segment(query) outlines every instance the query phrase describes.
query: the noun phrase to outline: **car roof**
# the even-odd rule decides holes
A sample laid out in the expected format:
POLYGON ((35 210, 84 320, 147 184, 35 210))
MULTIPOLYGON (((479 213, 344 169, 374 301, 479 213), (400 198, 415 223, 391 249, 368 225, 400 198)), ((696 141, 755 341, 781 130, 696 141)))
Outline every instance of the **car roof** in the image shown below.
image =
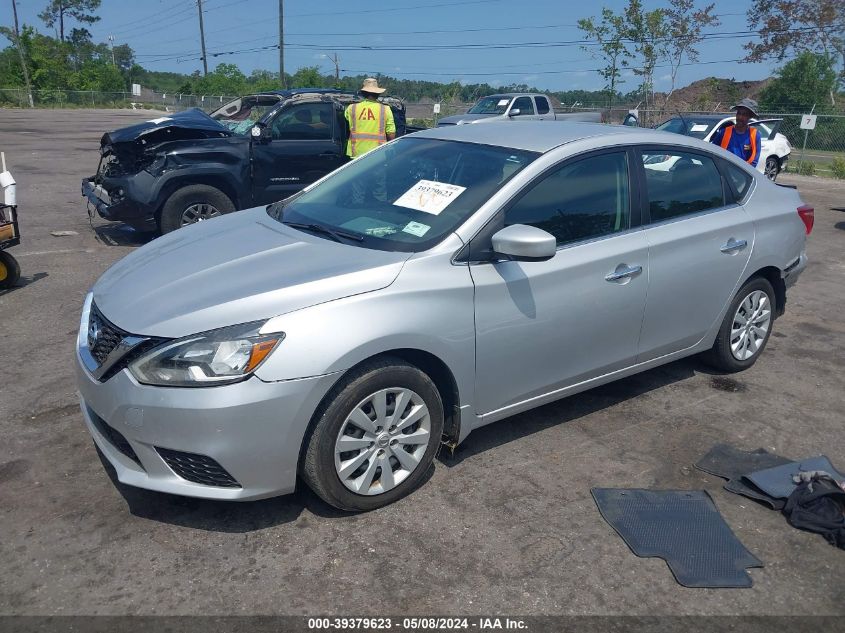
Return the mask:
POLYGON ((415 133, 414 137, 468 142, 544 153, 558 146, 581 139, 611 135, 623 137, 630 136, 632 141, 641 142, 642 135, 659 134, 654 140, 665 139, 664 133, 642 128, 583 122, 549 121, 498 121, 475 124, 455 125, 433 128, 415 133))
POLYGON ((297 89, 289 89, 270 91, 261 94, 268 94, 277 95, 285 97, 289 97, 301 94, 345 94, 354 95, 354 93, 347 91, 331 88, 301 88, 297 89))

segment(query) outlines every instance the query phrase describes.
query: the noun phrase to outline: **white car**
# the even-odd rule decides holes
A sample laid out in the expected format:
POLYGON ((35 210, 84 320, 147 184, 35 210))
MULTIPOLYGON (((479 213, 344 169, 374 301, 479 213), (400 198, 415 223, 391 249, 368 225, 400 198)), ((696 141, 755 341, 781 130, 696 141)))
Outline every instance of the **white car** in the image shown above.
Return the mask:
MULTIPOLYGON (((778 174, 785 169, 792 147, 787 138, 778 131, 783 119, 752 119, 750 125, 757 128, 762 139, 760 154, 757 169, 771 180, 775 180, 778 174)), ((668 120, 656 127, 659 130, 677 133, 701 139, 709 142, 717 131, 735 123, 735 116, 716 114, 714 115, 679 115, 668 120)), ((668 170, 672 168, 672 161, 654 162, 653 169, 668 170)))

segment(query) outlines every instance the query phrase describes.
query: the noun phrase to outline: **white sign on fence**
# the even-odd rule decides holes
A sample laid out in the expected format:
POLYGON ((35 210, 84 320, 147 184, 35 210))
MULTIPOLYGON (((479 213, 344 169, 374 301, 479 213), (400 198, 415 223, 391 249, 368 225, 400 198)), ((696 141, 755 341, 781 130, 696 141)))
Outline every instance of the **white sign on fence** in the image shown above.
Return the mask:
POLYGON ((139 84, 134 84, 133 82, 132 87, 132 95, 135 96, 141 96, 141 85, 139 84))
POLYGON ((802 115, 800 125, 800 129, 811 130, 815 128, 816 124, 817 115, 811 114, 802 115))

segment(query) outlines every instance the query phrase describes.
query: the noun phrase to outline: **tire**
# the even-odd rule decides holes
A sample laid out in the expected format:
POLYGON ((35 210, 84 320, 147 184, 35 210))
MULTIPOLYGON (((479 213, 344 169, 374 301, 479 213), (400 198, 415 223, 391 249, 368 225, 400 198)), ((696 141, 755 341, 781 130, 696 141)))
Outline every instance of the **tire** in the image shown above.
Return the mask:
POLYGON ((735 373, 751 367, 762 353, 770 337, 775 317, 775 293, 769 281, 760 277, 750 280, 740 289, 729 306, 713 346, 704 356, 705 361, 715 368, 727 373, 735 373), (749 315, 753 317, 754 329, 748 321, 749 315))
POLYGON ((234 211, 235 207, 231 200, 221 191, 211 186, 196 184, 183 187, 172 193, 163 206, 159 220, 159 229, 162 234, 166 234, 184 226, 215 217, 234 211))
POLYGON ((315 414, 302 461, 301 473, 305 482, 320 498, 333 507, 348 511, 369 511, 389 504, 407 495, 419 486, 429 470, 440 444, 443 426, 443 404, 436 386, 424 372, 396 358, 383 358, 351 371, 329 394, 315 414), (394 428, 390 420, 404 401, 400 421, 394 428), (373 403, 380 402, 384 409, 380 416, 373 403), (338 446, 339 441, 346 442, 346 447, 338 446), (390 471, 389 477, 384 475, 388 467, 390 471))
POLYGON ((781 169, 780 163, 779 159, 775 156, 769 156, 766 161, 764 169, 764 173, 769 180, 775 181, 781 169))
POLYGON ((0 289, 10 289, 16 285, 20 277, 21 272, 19 264, 13 256, 4 250, 0 250, 0 289))

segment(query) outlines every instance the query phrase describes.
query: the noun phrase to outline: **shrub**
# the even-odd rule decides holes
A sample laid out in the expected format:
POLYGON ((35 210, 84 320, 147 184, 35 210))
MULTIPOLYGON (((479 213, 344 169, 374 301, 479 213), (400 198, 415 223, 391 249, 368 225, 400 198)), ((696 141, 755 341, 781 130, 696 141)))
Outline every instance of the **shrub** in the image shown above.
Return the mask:
POLYGON ((794 166, 796 173, 801 175, 810 176, 815 175, 816 171, 815 163, 808 161, 802 161, 798 160, 800 161, 795 161, 794 166))
POLYGON ((845 157, 838 156, 833 159, 831 166, 831 169, 835 177, 839 179, 845 179, 845 157))

